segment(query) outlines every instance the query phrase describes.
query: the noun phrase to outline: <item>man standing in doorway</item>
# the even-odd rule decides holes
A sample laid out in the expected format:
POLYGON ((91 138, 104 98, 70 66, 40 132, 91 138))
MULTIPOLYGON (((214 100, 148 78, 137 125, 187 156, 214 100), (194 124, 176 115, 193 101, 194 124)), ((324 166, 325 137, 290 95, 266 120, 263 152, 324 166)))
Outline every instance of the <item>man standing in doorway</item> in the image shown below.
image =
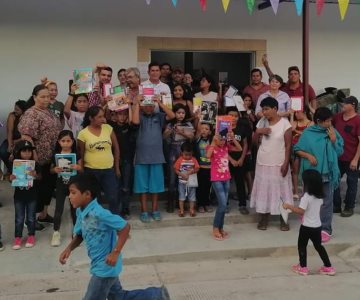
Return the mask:
POLYGON ((252 102, 253 100, 254 107, 256 107, 257 101, 260 95, 268 91, 269 89, 269 85, 263 82, 262 81, 262 71, 256 68, 251 70, 251 81, 250 85, 246 86, 243 91, 243 94, 249 94, 252 98, 252 102))
POLYGON ((336 114, 333 118, 333 124, 344 140, 344 152, 339 158, 339 166, 341 177, 346 173, 347 177, 347 189, 344 202, 346 207, 341 212, 341 205, 340 186, 334 192, 334 213, 341 213, 341 217, 349 217, 353 215, 357 191, 358 179, 358 169, 360 154, 360 117, 357 113, 358 100, 355 97, 351 96, 344 100, 342 112, 336 114))
POLYGON ((160 67, 161 74, 160 79, 162 82, 167 84, 171 81, 172 69, 171 65, 168 63, 162 63, 160 67))

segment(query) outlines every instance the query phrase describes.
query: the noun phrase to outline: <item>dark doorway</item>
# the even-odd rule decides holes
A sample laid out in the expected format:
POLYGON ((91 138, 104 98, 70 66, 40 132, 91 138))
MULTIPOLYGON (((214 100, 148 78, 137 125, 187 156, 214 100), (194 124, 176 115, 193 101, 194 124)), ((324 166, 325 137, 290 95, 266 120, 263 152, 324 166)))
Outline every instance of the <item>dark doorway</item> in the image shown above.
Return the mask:
POLYGON ((253 52, 221 52, 199 51, 189 52, 191 51, 171 51, 151 50, 151 60, 161 63, 168 62, 172 67, 179 66, 184 69, 185 73, 190 73, 193 77, 195 82, 200 80, 203 73, 210 75, 216 82, 222 82, 232 85, 241 90, 247 85, 249 84, 250 75, 250 71, 253 66, 253 52))

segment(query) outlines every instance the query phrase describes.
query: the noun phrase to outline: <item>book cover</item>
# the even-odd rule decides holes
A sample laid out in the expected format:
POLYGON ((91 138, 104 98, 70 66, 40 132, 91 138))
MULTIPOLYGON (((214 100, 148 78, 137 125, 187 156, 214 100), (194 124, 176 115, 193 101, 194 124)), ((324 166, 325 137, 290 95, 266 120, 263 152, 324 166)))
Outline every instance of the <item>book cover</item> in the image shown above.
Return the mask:
POLYGON ((12 186, 15 187, 22 187, 29 188, 33 186, 33 180, 34 180, 33 176, 29 175, 30 172, 35 170, 35 161, 33 160, 23 160, 15 159, 13 162, 13 169, 12 174, 17 178, 12 181, 12 186))
POLYGON ((111 95, 112 84, 110 83, 104 83, 102 86, 102 94, 104 98, 105 98, 111 95))
POLYGON ((218 107, 218 103, 217 102, 207 101, 202 101, 201 106, 201 122, 204 123, 214 124, 216 123, 216 119, 218 107))
POLYGON ((196 98, 193 98, 193 112, 196 113, 198 111, 200 111, 202 102, 202 98, 198 97, 194 97, 196 98))
POLYGON ((226 115, 222 116, 217 116, 216 121, 216 133, 220 135, 223 138, 227 138, 227 134, 232 130, 232 125, 234 118, 231 116, 226 115))
MULTIPOLYGON (((194 169, 195 165, 193 161, 189 160, 183 160, 180 165, 179 173, 185 173, 193 169, 194 169)), ((179 182, 186 184, 189 181, 182 179, 179 175, 179 182)))
POLYGON ((303 111, 303 97, 291 97, 291 108, 294 112, 303 111))
POLYGON ((76 175, 77 173, 77 171, 73 169, 70 168, 70 165, 75 164, 77 163, 76 156, 76 154, 74 153, 69 153, 67 154, 55 154, 55 158, 56 166, 62 168, 62 172, 57 175, 59 176, 63 176, 67 177, 76 175))
POLYGON ((112 111, 120 111, 125 110, 129 108, 129 106, 126 102, 125 104, 125 93, 123 88, 119 86, 118 86, 116 87, 115 87, 110 90, 110 94, 112 98, 113 99, 108 102, 108 108, 112 111))
MULTIPOLYGON (((180 130, 184 130, 185 135, 186 134, 195 132, 193 127, 177 125, 177 128, 180 130)), ((179 141, 186 140, 186 139, 183 135, 176 133, 174 139, 175 141, 179 141)))
POLYGON ((244 102, 241 96, 237 95, 235 95, 234 97, 233 95, 233 100, 238 111, 240 112, 242 111, 246 111, 245 107, 244 106, 244 102))
POLYGON ((92 68, 81 68, 79 69, 75 69, 73 72, 74 82, 78 85, 78 89, 76 89, 75 94, 88 93, 92 91, 93 87, 93 73, 92 68))
POLYGON ((168 95, 162 95, 161 98, 162 103, 170 109, 172 109, 172 98, 171 94, 166 94, 168 95))
POLYGON ((227 91, 224 96, 227 97, 232 98, 237 94, 238 90, 238 88, 237 90, 234 86, 230 85, 227 91))
POLYGON ((155 96, 155 91, 153 87, 147 86, 142 86, 142 94, 144 97, 143 101, 142 101, 141 105, 145 106, 146 105, 155 105, 154 101, 153 100, 154 94, 155 96))

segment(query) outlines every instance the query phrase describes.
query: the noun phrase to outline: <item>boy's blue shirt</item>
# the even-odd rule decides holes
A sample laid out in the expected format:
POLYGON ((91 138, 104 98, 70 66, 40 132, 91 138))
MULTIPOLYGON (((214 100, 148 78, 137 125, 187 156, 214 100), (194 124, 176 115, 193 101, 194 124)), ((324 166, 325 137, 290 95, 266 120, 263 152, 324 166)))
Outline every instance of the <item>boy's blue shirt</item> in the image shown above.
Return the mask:
POLYGON ((115 266, 111 266, 106 263, 106 256, 111 253, 117 242, 117 231, 122 230, 127 224, 127 222, 119 216, 113 214, 108 210, 99 205, 95 197, 83 210, 79 208, 76 211, 77 218, 74 230, 75 235, 81 235, 86 244, 88 255, 91 261, 90 273, 99 277, 117 277, 120 273, 122 269, 122 255, 120 254, 115 266))

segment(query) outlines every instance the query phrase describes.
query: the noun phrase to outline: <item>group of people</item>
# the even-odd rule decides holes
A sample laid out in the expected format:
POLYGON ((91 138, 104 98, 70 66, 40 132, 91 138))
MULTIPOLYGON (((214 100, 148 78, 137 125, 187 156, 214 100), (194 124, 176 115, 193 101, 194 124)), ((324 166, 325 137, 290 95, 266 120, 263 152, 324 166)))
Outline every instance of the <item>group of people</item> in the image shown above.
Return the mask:
MULTIPOLYGON (((36 160, 36 166, 31 175, 35 178, 34 185, 28 189, 15 188, 15 237, 13 249, 21 249, 24 222, 29 233, 24 247, 32 247, 35 243, 35 231, 44 229, 43 223, 53 223, 52 247, 61 245, 60 227, 65 201, 72 179, 63 175, 63 169, 56 164, 55 154, 76 154, 76 161, 69 167, 77 172, 88 174, 96 178, 111 213, 126 220, 130 218, 130 197, 132 193, 139 194, 141 207, 140 220, 146 222, 162 220, 158 202, 159 194, 167 190, 167 211, 171 213, 178 206, 178 217, 184 217, 187 212, 185 201, 189 201, 189 216, 194 217, 199 213, 212 212, 211 191, 216 194, 217 206, 213 223, 213 238, 222 241, 230 236, 224 229, 224 218, 229 206, 230 181, 235 184, 240 214, 249 214, 247 200, 259 215, 258 230, 267 230, 269 215, 280 215, 280 206, 306 215, 300 231, 302 237, 300 263, 294 270, 306 274, 306 239, 312 239, 324 262, 325 271, 334 272, 321 244, 332 238, 332 213, 340 213, 344 217, 352 216, 356 198, 360 149, 360 117, 357 113, 358 100, 352 96, 344 99, 342 112, 334 116, 326 107, 316 107, 315 93, 310 85, 308 103, 304 103, 304 110, 295 112, 291 108, 291 97, 303 96, 303 87, 298 66, 289 67, 287 83, 271 70, 265 55, 263 61, 269 75, 269 84, 263 83, 261 69, 251 70, 251 82, 242 92, 244 110, 240 111, 234 106, 225 106, 224 95, 229 87, 223 84, 219 90, 210 76, 203 74, 198 87, 194 85, 190 74, 185 74, 181 68, 153 62, 148 65, 149 79, 142 83, 138 68, 120 69, 117 75, 120 85, 126 92, 123 101, 129 105, 127 110, 111 111, 107 104, 112 98, 103 94, 103 85, 112 82, 113 69, 107 65, 97 65, 94 70, 97 80, 92 92, 85 94, 75 94, 78 87, 76 83, 72 84, 65 104, 57 100, 58 88, 55 82, 44 78, 34 88, 29 101, 17 101, 7 120, 7 138, 1 145, 1 158, 10 172, 12 159, 36 160), (218 104, 218 114, 232 116, 232 127, 224 137, 215 131, 214 124, 201 122, 201 111, 193 109, 193 97, 218 104), (346 172, 348 187, 343 208, 340 194, 339 181, 346 172), (141 86, 153 86, 155 93, 151 102, 144 102, 141 86), (299 208, 293 206, 295 200, 299 200, 299 175, 304 178, 303 194, 299 208), (56 201, 54 217, 48 215, 48 207, 55 192, 56 201), (162 95, 172 95, 172 109, 162 102, 162 95), (321 188, 312 186, 315 179, 321 182, 321 188), (151 209, 147 206, 151 198, 151 209)), ((81 234, 77 219, 84 213, 71 208, 71 215, 77 236, 81 234)), ((289 225, 280 216, 280 230, 289 231, 289 225)), ((101 200, 102 194, 90 192, 90 198, 101 200)), ((12 173, 8 179, 16 179, 12 173)), ((78 244, 77 239, 70 248, 78 244)), ((118 228, 125 228, 120 222, 118 228)))

